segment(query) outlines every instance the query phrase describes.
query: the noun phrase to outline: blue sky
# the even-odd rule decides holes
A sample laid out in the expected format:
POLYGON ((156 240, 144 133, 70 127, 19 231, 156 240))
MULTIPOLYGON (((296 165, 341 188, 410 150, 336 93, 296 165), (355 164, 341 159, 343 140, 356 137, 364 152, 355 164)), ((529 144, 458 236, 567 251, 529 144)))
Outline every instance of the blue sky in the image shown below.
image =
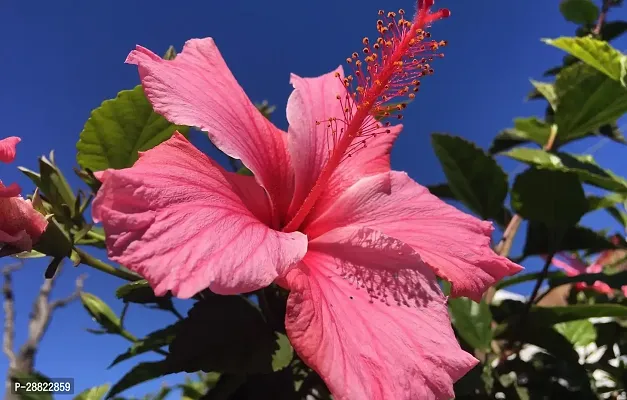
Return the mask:
MULTIPOLYGON (((340 0, 251 2, 246 0, 216 1, 79 1, 5 0, 0 3, 0 35, 3 39, 2 83, 0 107, 4 114, 2 136, 21 135, 16 164, 0 166, 3 182, 20 182, 26 194, 34 188, 16 169, 17 165, 35 169, 37 157, 54 149, 58 163, 75 186, 79 184, 71 170, 75 163, 75 142, 92 109, 121 90, 133 88, 139 82, 136 68, 122 63, 136 43, 162 54, 171 43, 180 49, 188 38, 213 36, 230 68, 253 101, 267 100, 278 107, 272 119, 280 127, 286 129, 285 105, 290 92, 289 77, 290 71, 306 77, 329 72, 360 46, 362 36, 374 35, 378 8, 413 10, 412 1, 340 0)), ((541 72, 561 62, 562 53, 541 43, 539 38, 573 34, 575 26, 562 20, 557 1, 478 1, 442 0, 437 5, 451 9, 452 17, 434 26, 433 37, 447 40, 446 57, 435 64, 436 74, 424 80, 421 92, 405 113, 404 129, 393 152, 393 169, 406 171, 425 186, 445 180, 430 145, 431 132, 446 132, 463 136, 486 148, 495 134, 518 116, 544 115, 544 103, 523 102, 531 86, 527 78, 541 79, 541 72)), ((107 365, 129 345, 121 338, 88 334, 83 328, 96 327, 78 302, 58 312, 42 344, 36 367, 49 377, 74 377, 77 390, 117 379, 135 364, 131 360, 108 370, 107 365)), ((17 308, 17 343, 24 339, 31 302, 42 280, 45 261, 30 261, 14 276, 17 308)), ((116 312, 122 308, 112 291, 123 282, 83 266, 77 269, 67 266, 54 292, 58 297, 71 292, 76 275, 87 271, 86 290, 104 298, 116 312)), ((172 321, 170 315, 137 307, 130 309, 126 326, 138 337, 172 321)), ((610 142, 594 152, 600 164, 626 176, 625 148, 610 142)), ((593 227, 617 227, 610 218, 600 213, 585 218, 584 222, 593 227)), ((127 391, 138 395, 158 388, 159 380, 127 391)), ((600 140, 595 138, 570 147, 583 152, 600 140)), ((508 173, 516 168, 516 163, 498 158, 508 173)), ((608 19, 626 19, 625 11, 618 9, 608 19)), ((197 137, 195 142, 203 149, 209 149, 205 138, 197 137)), ((0 358, 0 372, 6 373, 6 358, 0 358)), ((536 260, 524 265, 533 271, 539 267, 536 260)), ((626 40, 614 42, 619 49, 626 49, 626 40)), ((514 255, 523 243, 519 234, 514 255)))

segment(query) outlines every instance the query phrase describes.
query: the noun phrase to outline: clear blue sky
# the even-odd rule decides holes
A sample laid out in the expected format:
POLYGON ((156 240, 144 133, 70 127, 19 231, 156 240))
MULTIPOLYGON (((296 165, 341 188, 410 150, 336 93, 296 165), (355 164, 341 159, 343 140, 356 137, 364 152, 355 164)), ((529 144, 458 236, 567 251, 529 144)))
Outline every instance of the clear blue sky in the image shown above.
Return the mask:
MULTIPOLYGON (((36 169, 36 158, 54 148, 59 164, 74 185, 75 143, 91 110, 121 90, 132 88, 139 82, 136 68, 122 63, 136 43, 162 54, 171 43, 179 48, 189 38, 213 36, 232 71, 253 101, 267 100, 278 107, 272 120, 280 127, 286 129, 285 106, 290 90, 289 73, 312 77, 332 70, 361 45, 361 37, 374 34, 378 8, 414 10, 414 4, 407 0, 242 1, 152 1, 4 0, 0 2, 2 49, 0 104, 3 117, 3 136, 21 135, 16 164, 0 166, 3 182, 19 182, 27 193, 34 187, 14 168, 18 165, 36 169)), ((528 77, 541 78, 542 72, 560 62, 562 53, 541 43, 539 38, 573 34, 575 26, 562 20, 558 10, 558 1, 441 0, 437 5, 450 8, 453 16, 433 27, 434 38, 449 40, 445 59, 436 61, 436 74, 423 82, 422 91, 405 115, 405 128, 393 152, 393 169, 406 171, 425 186, 445 180, 430 145, 430 132, 447 132, 463 136, 487 148, 493 136, 519 116, 543 115, 544 103, 524 103, 524 99, 530 88, 528 77)), ((94 324, 78 303, 56 313, 37 358, 37 368, 50 377, 73 377, 79 390, 119 378, 135 364, 131 360, 106 371, 112 359, 128 347, 123 339, 111 336, 96 336, 83 331, 94 324)), ((17 342, 24 338, 32 299, 41 283, 45 266, 44 261, 28 261, 24 269, 14 276, 17 307, 17 342)), ((85 289, 103 298, 118 312, 123 304, 115 300, 113 290, 123 282, 84 267, 67 267, 54 293, 61 296, 71 291, 78 272, 89 272, 85 289)), ((128 328, 139 337, 173 320, 168 315, 134 306, 128 314, 128 328)), ((611 143, 594 153, 601 164, 627 176, 625 148, 611 143)), ((613 223, 609 217, 599 214, 585 218, 587 224, 600 228, 613 223)), ((158 387, 158 382, 131 389, 128 394, 142 394, 158 387)), ((581 152, 596 142, 590 139, 573 147, 581 152)), ((627 19, 623 8, 611 14, 610 19, 627 19)), ((499 159, 508 172, 517 167, 515 163, 499 159)), ((201 136, 194 142, 204 149, 210 148, 201 136)), ((3 380, 7 365, 5 357, 0 359, 3 380)), ((538 268, 537 261, 525 264, 531 271, 538 268)), ((621 50, 627 48, 625 40, 614 43, 621 50)))

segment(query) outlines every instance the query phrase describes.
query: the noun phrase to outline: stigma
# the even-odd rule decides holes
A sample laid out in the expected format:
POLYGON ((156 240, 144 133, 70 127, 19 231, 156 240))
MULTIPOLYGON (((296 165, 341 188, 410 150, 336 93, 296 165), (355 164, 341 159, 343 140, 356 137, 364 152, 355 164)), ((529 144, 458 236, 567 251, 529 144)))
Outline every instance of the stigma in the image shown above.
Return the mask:
MULTIPOLYGON (((363 38, 361 52, 354 52, 346 61, 353 73, 343 78, 338 72, 336 76, 347 90, 335 97, 340 101, 343 112, 343 131, 352 133, 352 139, 359 137, 365 139, 383 133, 389 133, 390 119, 402 119, 404 110, 419 91, 422 78, 434 74, 433 60, 444 57, 441 49, 447 45, 447 41, 434 41, 427 30, 433 21, 451 16, 449 9, 442 9, 432 12, 433 0, 419 0, 417 12, 413 19, 407 19, 404 9, 397 12, 386 12, 382 10, 378 11, 379 18, 376 23, 377 37, 371 40, 368 36, 363 38), (374 118, 365 118, 361 121, 354 121, 361 109, 374 118), (359 129, 347 129, 352 123, 360 123, 359 129)), ((335 137, 332 142, 337 143, 339 138, 335 137)))
POLYGON ((376 39, 363 38, 361 51, 352 53, 346 60, 352 70, 351 74, 344 77, 338 72, 335 77, 341 81, 344 92, 334 94, 341 107, 342 116, 315 122, 324 125, 326 131, 328 148, 328 158, 312 189, 294 216, 284 228, 283 232, 291 232, 297 230, 303 222, 329 181, 332 174, 343 161, 367 146, 369 139, 378 135, 390 133, 391 119, 402 119, 404 110, 419 90, 421 78, 435 73, 431 62, 444 56, 439 50, 446 45, 446 41, 434 41, 427 30, 434 21, 451 16, 449 9, 431 10, 435 0, 418 0, 417 11, 413 19, 407 19, 404 9, 397 12, 386 12, 380 10, 376 26, 378 34, 376 39))

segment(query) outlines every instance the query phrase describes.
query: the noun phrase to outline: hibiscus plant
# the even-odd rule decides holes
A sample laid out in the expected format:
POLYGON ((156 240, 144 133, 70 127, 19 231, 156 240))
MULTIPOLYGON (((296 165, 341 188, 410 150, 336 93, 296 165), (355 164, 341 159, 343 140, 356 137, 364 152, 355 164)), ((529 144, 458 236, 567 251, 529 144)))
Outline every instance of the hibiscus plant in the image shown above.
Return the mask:
MULTIPOLYGON (((342 67, 332 63, 316 77, 290 76, 293 90, 287 102, 287 131, 273 125, 269 103, 254 104, 236 81, 212 38, 190 39, 178 54, 172 47, 163 57, 139 45, 125 59, 138 72, 141 84, 94 109, 77 141, 77 174, 86 185, 73 189, 51 155, 40 159, 37 170, 19 168, 38 188, 24 199, 18 184, 0 185, 0 255, 4 257, 50 257, 50 266, 41 274, 51 280, 64 259, 120 278, 116 294, 126 310, 120 317, 97 296, 81 290, 81 301, 98 326, 95 333, 121 336, 132 343, 111 364, 128 363, 130 369, 117 382, 90 389, 77 396, 82 399, 119 398, 129 387, 179 372, 197 373, 194 378, 149 397, 181 396, 192 399, 329 399, 344 400, 618 398, 625 395, 627 338, 627 241, 627 180, 597 163, 590 155, 568 153, 565 144, 598 136, 618 147, 627 144, 616 123, 627 110, 627 57, 609 43, 627 30, 627 22, 609 20, 619 1, 564 0, 558 5, 565 18, 579 25, 576 35, 543 40, 565 54, 564 64, 546 71, 547 82, 533 81, 529 99, 547 101, 545 116, 516 118, 513 126, 497 134, 487 152, 460 136, 433 133, 432 144, 448 182, 426 188, 390 166, 390 151, 423 81, 427 85, 448 43, 430 36, 429 27, 451 16, 449 10, 435 8, 432 0, 417 0, 416 11, 378 12, 375 39, 366 37, 342 67), (175 322, 138 339, 123 324, 127 308, 136 303, 172 313, 175 322), (617 220, 610 232, 597 232, 579 223, 590 212, 607 212, 617 220), (228 163, 221 164, 191 143, 192 134, 212 143, 228 163), (495 160, 502 156, 522 162, 523 172, 508 176, 495 160), (504 288, 528 282, 526 295, 508 295, 504 288), (542 260, 540 272, 520 272, 533 258, 542 260), (525 236, 521 254, 511 254, 515 235, 525 236), (153 352, 156 360, 133 364, 135 355, 153 352), (189 305, 187 313, 177 311, 184 299, 189 305), (108 261, 92 253, 105 248, 108 261)), ((0 139, 0 162, 12 162, 20 138, 0 139)))

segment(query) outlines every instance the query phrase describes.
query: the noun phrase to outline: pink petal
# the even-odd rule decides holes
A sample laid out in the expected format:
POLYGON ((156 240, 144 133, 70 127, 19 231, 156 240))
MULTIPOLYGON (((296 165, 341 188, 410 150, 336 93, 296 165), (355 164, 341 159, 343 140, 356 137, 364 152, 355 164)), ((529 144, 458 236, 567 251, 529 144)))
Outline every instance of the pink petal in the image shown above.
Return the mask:
MULTIPOLYGON (((571 276, 575 276, 585 272, 585 265, 583 270, 580 269, 572 265, 578 265, 573 262, 573 258, 569 256, 565 253, 559 253, 554 256, 551 262, 554 266, 558 268, 563 270, 566 275, 571 276)), ((576 260, 578 263, 580 261, 576 260)))
POLYGON ((573 255, 565 252, 560 252, 553 257, 552 263, 557 267, 563 270, 568 273, 567 270, 571 270, 578 274, 586 272, 587 265, 579 259, 573 255))
MULTIPOLYGON (((345 77, 341 66, 337 69, 319 77, 311 78, 303 78, 293 74, 290 81, 294 88, 287 105, 287 117, 289 124, 288 144, 295 175, 295 187, 294 196, 290 209, 291 217, 296 212, 313 186, 328 158, 332 143, 325 122, 319 124, 315 122, 326 121, 330 118, 344 119, 342 104, 335 96, 346 94, 346 89, 335 74, 339 73, 341 78, 345 77)), ((381 129, 382 134, 367 139, 366 148, 361 149, 342 162, 332 177, 318 204, 322 204, 333 199, 361 177, 391 170, 389 155, 394 141, 402 129, 402 125, 388 128, 391 133, 384 133, 386 129, 381 129)), ((374 118, 368 118, 365 124, 374 124, 374 118)))
POLYGON ((250 199, 242 200, 237 194, 255 191, 240 181, 234 186, 222 173, 209 158, 194 147, 181 135, 176 133, 171 139, 144 153, 132 168, 120 170, 108 170, 103 174, 104 182, 93 204, 94 219, 103 222, 107 240, 107 246, 109 257, 145 277, 159 296, 170 290, 177 297, 188 298, 207 287, 218 294, 232 294, 251 291, 270 284, 283 270, 301 259, 306 252, 307 238, 299 232, 287 234, 272 230, 246 207, 250 199))
POLYGON ((446 303, 433 274, 408 245, 370 229, 339 229, 319 237, 310 243, 310 248, 303 262, 289 272, 286 279, 291 291, 288 301, 286 319, 286 329, 291 342, 303 361, 319 373, 328 386, 336 400, 366 399, 371 400, 448 399, 454 397, 453 384, 473 367, 478 361, 460 348, 453 333, 448 315, 446 303))
POLYGON ((502 278, 519 272, 523 268, 509 260, 494 253, 490 246, 492 227, 491 223, 477 219, 458 210, 430 194, 428 190, 415 182, 404 173, 394 171, 362 179, 350 188, 327 209, 320 208, 304 231, 311 239, 336 227, 354 225, 373 228, 398 239, 412 246, 435 272, 452 283, 452 296, 464 296, 479 301, 483 292, 490 286, 502 278))
POLYGON ((8 163, 14 161, 16 154, 16 145, 22 140, 18 137, 13 136, 0 140, 0 162, 8 163))
POLYGON ((627 285, 623 285, 625 286, 621 286, 621 291, 623 292, 623 296, 627 297, 627 285))
POLYGON ((599 293, 609 295, 614 293, 613 289, 607 284, 601 281, 595 281, 592 286, 592 289, 598 292, 599 293))
POLYGON ((588 273, 600 273, 602 272, 604 267, 600 264, 597 262, 596 262, 585 268, 585 272, 588 273))
POLYGON ((285 133, 277 128, 256 109, 237 82, 225 63, 212 38, 187 40, 182 52, 173 60, 167 61, 139 45, 130 54, 125 62, 137 65, 145 92, 157 113, 161 114, 173 123, 197 127, 207 132, 213 143, 228 155, 241 160, 252 172, 269 194, 276 213, 287 212, 293 189, 293 178, 286 146, 285 133))
POLYGON ((7 187, 3 185, 1 181, 0 182, 0 198, 4 198, 17 197, 21 192, 21 188, 17 183, 13 183, 7 187))
POLYGON ((23 251, 30 251, 32 247, 39 239, 45 230, 48 224, 43 215, 33 208, 30 200, 26 200, 21 197, 0 197, 0 244, 7 244, 17 248, 23 251))

